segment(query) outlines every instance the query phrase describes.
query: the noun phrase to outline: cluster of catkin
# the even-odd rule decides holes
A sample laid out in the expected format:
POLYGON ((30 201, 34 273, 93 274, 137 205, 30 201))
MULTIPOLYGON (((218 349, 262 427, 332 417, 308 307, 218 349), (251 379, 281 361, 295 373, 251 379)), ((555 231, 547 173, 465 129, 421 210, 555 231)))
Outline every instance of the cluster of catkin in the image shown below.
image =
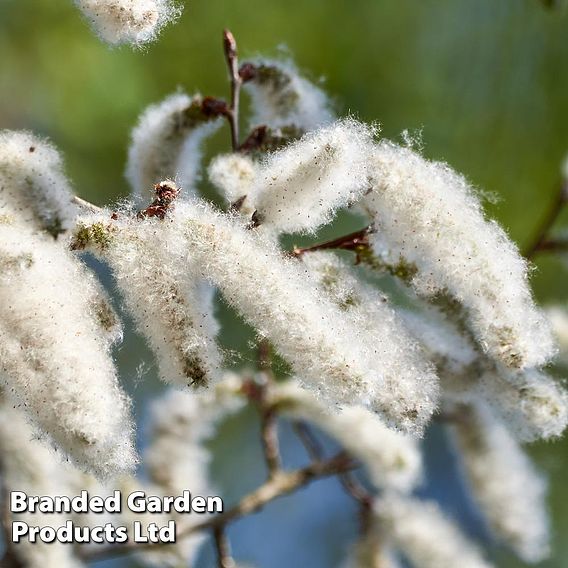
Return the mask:
MULTIPOLYGON (((202 444, 213 434, 215 423, 245 403, 241 377, 226 374, 214 311, 215 290, 289 363, 294 378, 268 386, 268 399, 280 415, 309 421, 336 439, 364 465, 377 495, 372 508, 373 524, 350 553, 345 565, 362 567, 397 566, 400 556, 417 568, 489 567, 481 552, 435 504, 412 496, 422 477, 420 438, 435 414, 445 420, 472 493, 494 534, 527 563, 545 559, 549 545, 545 482, 523 451, 521 443, 560 436, 568 420, 566 393, 544 370, 557 352, 551 326, 562 329, 562 313, 541 311, 532 298, 524 259, 502 229, 484 216, 479 198, 468 182, 445 164, 428 161, 412 148, 380 139, 376 129, 351 118, 335 120, 323 92, 298 74, 293 64, 262 60, 248 64, 245 87, 252 99, 251 127, 263 126, 263 140, 214 159, 207 168, 208 179, 227 201, 225 212, 198 197, 200 143, 217 128, 220 119, 203 112, 203 97, 178 93, 145 111, 133 133, 127 172, 134 199, 119 210, 78 211, 58 154, 48 143, 27 133, 0 133, 0 375, 3 390, 0 417, 0 458, 6 486, 46 494, 91 485, 101 492, 114 483, 126 488, 140 485, 131 475, 137 460, 128 398, 119 385, 111 348, 121 337, 120 323, 104 291, 78 254, 92 252, 111 268, 124 305, 155 354, 161 378, 174 387, 155 404, 150 446, 143 455, 148 491, 172 495, 185 489, 208 493, 208 453, 202 444), (279 244, 282 234, 314 234, 346 207, 372 227, 362 267, 332 250, 316 250, 293 256, 279 244), (382 279, 394 277, 404 301, 393 302, 376 284, 376 271, 382 279), (50 481, 62 455, 71 461, 59 487, 50 481), (20 422, 17 437, 10 428, 20 422)), ((107 19, 116 11, 135 35, 142 22, 160 22, 160 14, 137 12, 142 4, 165 6, 162 2, 77 2, 111 38, 119 36, 107 19)), ((177 565, 194 557, 200 539, 192 537, 144 559, 157 565, 177 565)), ((30 566, 74 566, 80 562, 68 549, 48 546, 39 560, 33 546, 21 551, 30 566)))

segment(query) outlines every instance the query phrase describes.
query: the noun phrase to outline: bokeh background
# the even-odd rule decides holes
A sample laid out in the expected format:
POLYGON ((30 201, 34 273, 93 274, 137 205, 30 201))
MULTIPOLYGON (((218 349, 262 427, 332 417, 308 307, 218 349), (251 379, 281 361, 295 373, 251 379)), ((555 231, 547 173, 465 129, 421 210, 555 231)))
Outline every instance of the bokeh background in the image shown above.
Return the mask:
MULTIPOLYGON (((179 88, 220 96, 227 95, 227 79, 220 43, 221 30, 227 26, 236 34, 242 55, 288 53, 315 81, 321 78, 341 114, 349 112, 365 120, 379 122, 386 137, 398 138, 404 130, 422 138, 425 155, 448 161, 487 193, 487 211, 501 222, 519 245, 527 244, 554 193, 568 144, 568 11, 562 6, 548 10, 537 0, 190 0, 179 23, 165 29, 159 41, 142 50, 107 48, 90 31, 70 0, 0 0, 0 128, 27 128, 50 137, 65 154, 68 171, 79 195, 101 205, 129 195, 123 173, 130 130, 143 108, 179 88)), ((236 557, 264 568, 330 568, 338 566, 356 532, 356 509, 332 479, 268 506, 263 513, 235 524, 230 531, 236 557)), ((263 479, 255 415, 249 412, 225 424, 212 444, 215 480, 229 503, 263 479)), ((498 567, 523 566, 492 543, 457 479, 455 465, 442 431, 432 428, 427 440, 429 479, 421 493, 438 499, 450 513, 460 518, 471 536, 486 543, 498 567)), ((568 439, 552 444, 536 444, 529 450, 551 480, 550 505, 554 519, 555 553, 546 568, 568 568, 568 439)), ((149 401, 162 388, 156 379, 154 362, 139 338, 130 332, 117 354, 124 383, 136 400, 140 445, 144 445, 144 419, 149 401)), ((538 258, 532 279, 538 299, 546 304, 568 300, 568 270, 561 258, 538 258)), ((224 343, 235 365, 243 365, 253 358, 252 336, 229 310, 221 307, 224 343)), ((287 425, 282 424, 282 446, 287 465, 300 465, 306 458, 287 425)), ((225 129, 208 144, 207 155, 227 148, 229 136, 225 129)), ((211 547, 204 547, 197 567, 214 566, 211 547)), ((347 231, 358 224, 353 218, 343 217, 334 229, 347 231)), ((98 565, 135 566, 135 560, 122 560, 98 565)), ((97 266, 104 281, 113 286, 103 268, 97 266)), ((558 230, 568 223, 568 215, 560 219, 558 230)))

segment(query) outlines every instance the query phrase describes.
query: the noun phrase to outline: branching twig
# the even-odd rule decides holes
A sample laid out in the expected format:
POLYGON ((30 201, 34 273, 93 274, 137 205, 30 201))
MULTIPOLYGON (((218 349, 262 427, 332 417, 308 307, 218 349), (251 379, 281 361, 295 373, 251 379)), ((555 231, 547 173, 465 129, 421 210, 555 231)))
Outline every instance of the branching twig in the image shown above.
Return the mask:
MULTIPOLYGON (((205 530, 213 530, 219 527, 225 527, 230 523, 244 516, 257 512, 270 502, 280 497, 291 493, 309 484, 313 481, 352 470, 357 465, 345 452, 341 452, 329 460, 316 462, 304 468, 287 472, 281 471, 258 488, 241 499, 239 503, 221 515, 212 517, 207 520, 179 531, 177 535, 178 540, 205 530)), ((148 544, 131 544, 110 546, 98 551, 83 552, 82 556, 84 560, 92 562, 106 560, 110 558, 161 547, 168 546, 168 543, 150 543, 148 544)))
MULTIPOLYGON (((344 489, 352 498, 356 500, 360 508, 360 515, 361 535, 364 536, 370 528, 372 517, 372 505, 374 497, 358 480, 351 471, 338 473, 339 479, 344 489)), ((313 433, 309 425, 303 421, 295 421, 293 426, 298 436, 308 453, 314 461, 323 460, 324 453, 323 449, 317 438, 313 433)))

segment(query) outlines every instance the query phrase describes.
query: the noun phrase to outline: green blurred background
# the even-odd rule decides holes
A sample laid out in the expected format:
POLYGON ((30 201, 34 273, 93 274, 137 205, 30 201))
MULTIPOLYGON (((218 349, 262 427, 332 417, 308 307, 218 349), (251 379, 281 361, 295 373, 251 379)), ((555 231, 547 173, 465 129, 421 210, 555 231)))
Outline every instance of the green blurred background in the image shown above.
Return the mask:
MULTIPOLYGON (((426 155, 447 161, 488 193, 487 209, 520 245, 529 241, 555 190, 568 143, 568 12, 562 7, 549 11, 537 0, 190 0, 179 23, 165 29, 159 41, 142 50, 107 48, 90 31, 70 0, 0 0, 0 128, 28 128, 50 137, 65 154, 69 173, 80 196, 101 204, 128 195, 123 173, 130 130, 144 107, 178 88, 225 97, 228 83, 220 43, 221 30, 227 26, 236 34, 242 55, 277 54, 284 46, 311 78, 322 78, 340 113, 352 113, 367 121, 379 121, 386 137, 398 137, 403 130, 421 134, 426 155)), ((568 441, 532 447, 531 452, 552 478, 551 505, 554 516, 556 555, 545 567, 568 568, 568 441)), ((568 274, 559 259, 539 258, 533 280, 538 298, 544 302, 566 301, 568 274)), ((133 375, 141 343, 133 338, 118 356, 133 375)), ((228 146, 228 133, 224 130, 209 144, 208 154, 228 146)), ((498 566, 522 565, 496 551, 498 566)), ((330 565, 315 556, 308 568, 330 565)), ((235 339, 234 348, 244 347, 247 339, 235 339)))

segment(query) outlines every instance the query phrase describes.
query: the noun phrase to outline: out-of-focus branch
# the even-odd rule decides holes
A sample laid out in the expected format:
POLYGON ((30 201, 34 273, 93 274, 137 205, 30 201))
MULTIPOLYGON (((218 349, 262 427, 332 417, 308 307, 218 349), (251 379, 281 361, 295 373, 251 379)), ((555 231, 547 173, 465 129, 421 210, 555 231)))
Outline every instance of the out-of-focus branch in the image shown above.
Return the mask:
POLYGON ((532 259, 538 252, 545 251, 550 252, 555 249, 549 245, 553 242, 550 238, 550 232, 554 224, 568 202, 568 183, 564 180, 560 185, 555 197, 536 232, 535 236, 525 250, 524 255, 527 259, 532 259))
POLYGON ((260 373, 259 380, 249 380, 244 386, 245 392, 249 399, 257 408, 260 416, 261 438, 263 452, 270 479, 281 470, 282 464, 280 453, 278 434, 278 419, 276 411, 266 400, 267 391, 274 379, 272 371, 272 358, 270 342, 263 338, 258 345, 258 366, 260 373))
POLYGON ((230 543, 227 537, 224 526, 218 526, 213 529, 213 531, 215 546, 217 552, 218 568, 235 568, 236 564, 231 553, 230 543))
POLYGON ((549 253, 568 252, 568 240, 558 239, 550 239, 542 241, 538 248, 535 252, 540 254, 545 253, 549 253))
POLYGON ((261 429, 263 450, 270 478, 274 477, 281 469, 281 460, 277 427, 277 414, 271 409, 264 409, 261 415, 261 429))
POLYGON ((315 461, 323 459, 324 455, 323 449, 319 441, 312 431, 309 425, 304 420, 297 420, 292 424, 296 434, 302 443, 306 451, 312 460, 315 461))
MULTIPOLYGON (((355 476, 351 470, 338 473, 338 477, 345 491, 359 504, 360 526, 361 537, 366 535, 370 529, 372 520, 372 507, 374 496, 359 481, 355 476)), ((304 446, 308 454, 315 461, 324 459, 324 454, 323 449, 319 441, 312 431, 310 425, 305 422, 301 421, 295 421, 293 426, 298 437, 304 446)))
MULTIPOLYGON (((225 527, 230 523, 240 518, 256 512, 275 499, 291 493, 307 485, 316 480, 331 476, 354 469, 357 465, 345 452, 341 452, 328 460, 315 462, 304 468, 287 472, 281 471, 258 488, 241 499, 239 503, 222 514, 210 518, 206 521, 181 530, 177 533, 177 539, 181 539, 205 530, 214 530, 219 527, 225 527)), ((151 543, 149 544, 130 544, 105 547, 103 550, 83 552, 82 557, 85 561, 95 562, 132 553, 168 546, 168 543, 151 543)))
POLYGON ((354 469, 357 465, 347 453, 342 451, 328 460, 315 462, 304 468, 287 472, 282 470, 274 477, 245 497, 234 507, 230 509, 225 513, 188 529, 187 532, 180 531, 179 536, 183 537, 206 528, 226 525, 227 523, 257 511, 276 498, 286 495, 318 479, 331 476, 354 469))
POLYGON ((345 490, 359 505, 360 532, 363 537, 369 532, 372 522, 372 508, 374 497, 361 483, 351 471, 343 472, 338 475, 339 479, 345 490))
POLYGON ((5 552, 2 558, 0 558, 0 568, 23 568, 24 564, 17 557, 14 552, 12 544, 10 509, 9 504, 9 495, 6 488, 3 484, 0 490, 0 519, 3 539, 5 548, 5 552))

